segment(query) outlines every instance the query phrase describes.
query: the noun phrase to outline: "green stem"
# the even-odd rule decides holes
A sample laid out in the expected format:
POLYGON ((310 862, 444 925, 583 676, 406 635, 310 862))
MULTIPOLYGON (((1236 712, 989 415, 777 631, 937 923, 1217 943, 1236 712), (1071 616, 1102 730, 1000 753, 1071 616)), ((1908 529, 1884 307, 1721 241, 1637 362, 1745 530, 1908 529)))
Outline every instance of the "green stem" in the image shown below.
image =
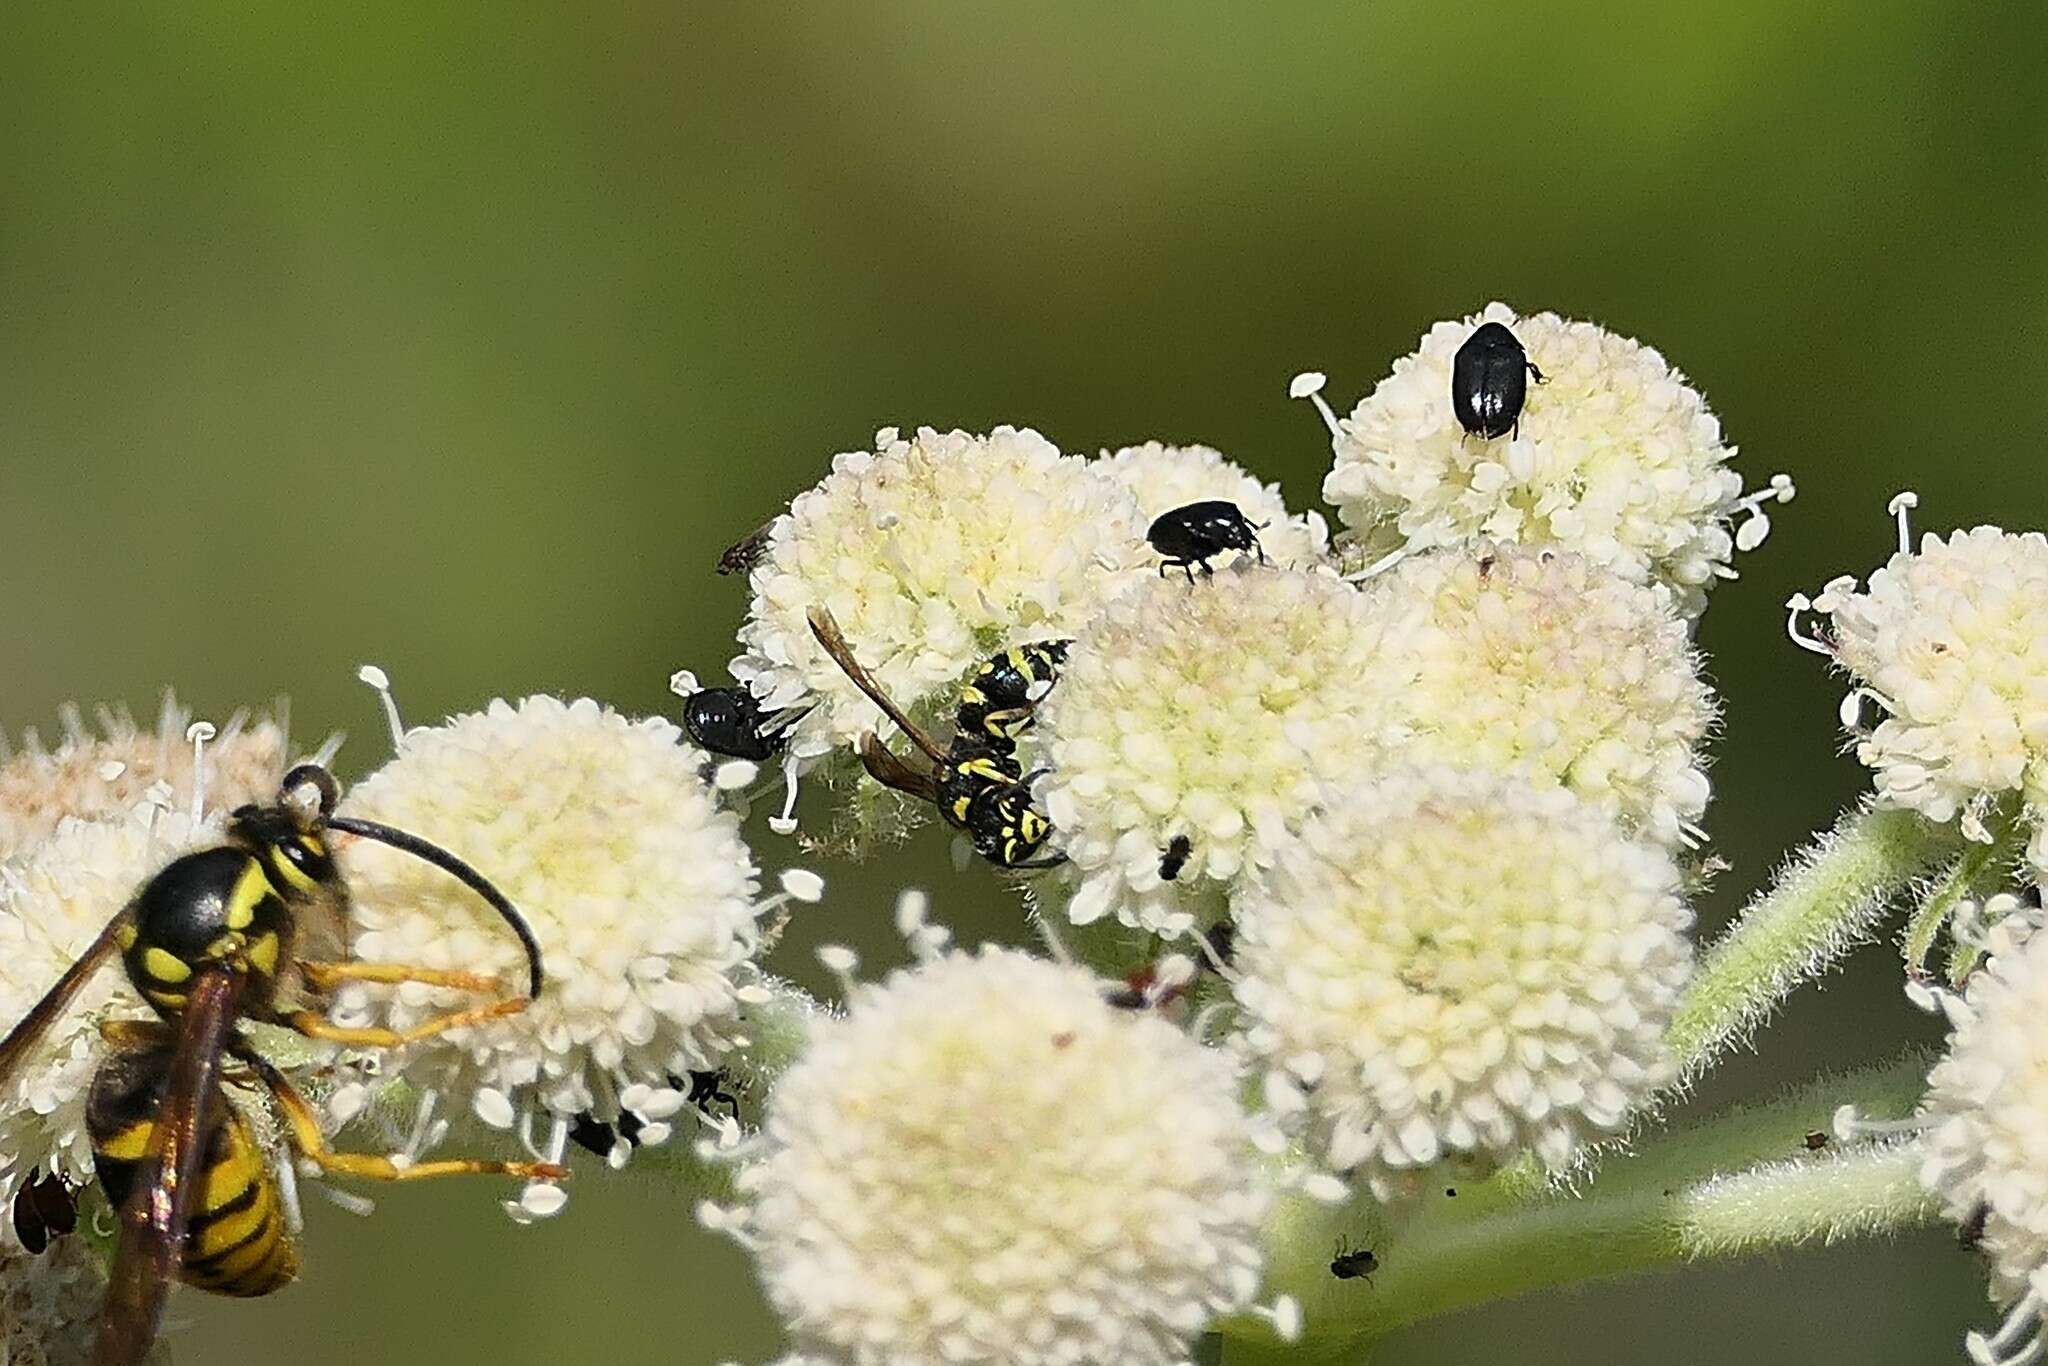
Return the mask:
POLYGON ((1686 1075, 1696 1074, 1721 1049, 1755 1029, 1794 987, 1824 970, 1862 940, 1894 896, 1953 852, 1958 837, 1909 811, 1864 808, 1854 811, 1792 861, 1769 891, 1755 898, 1707 954, 1670 1027, 1667 1038, 1686 1075))
POLYGON ((1960 902, 1968 896, 1992 859, 1996 848, 1988 844, 1971 844, 1950 865, 1911 917, 1901 941, 1902 954, 1908 973, 1923 973, 1937 936, 1960 902))
MULTIPOLYGON (((1547 1186, 1531 1191, 1524 1172, 1508 1172, 1482 1183, 1460 1183, 1455 1198, 1435 1188, 1395 1227, 1370 1200, 1336 1212, 1298 1200, 1282 1206, 1269 1232, 1269 1292, 1292 1294, 1306 1311, 1309 1340, 1292 1360, 1357 1360, 1365 1346, 1393 1329, 1469 1306, 1539 1289, 1714 1257, 1838 1240, 1930 1221, 1937 1210, 1915 1181, 1915 1155, 1904 1145, 1868 1145, 1808 1152, 1805 1139, 1843 1102, 1877 1114, 1907 1114, 1923 1088, 1929 1058, 1916 1052, 1879 1068, 1813 1081, 1766 1104, 1736 1109, 1655 1137, 1639 1150, 1609 1163, 1579 1192, 1547 1186), (1326 1268, 1338 1236, 1375 1251, 1380 1265, 1370 1281, 1337 1281, 1326 1268)), ((1275 1343, 1265 1323, 1248 1317, 1228 1323, 1227 1366, 1264 1358, 1244 1354, 1275 1343)))

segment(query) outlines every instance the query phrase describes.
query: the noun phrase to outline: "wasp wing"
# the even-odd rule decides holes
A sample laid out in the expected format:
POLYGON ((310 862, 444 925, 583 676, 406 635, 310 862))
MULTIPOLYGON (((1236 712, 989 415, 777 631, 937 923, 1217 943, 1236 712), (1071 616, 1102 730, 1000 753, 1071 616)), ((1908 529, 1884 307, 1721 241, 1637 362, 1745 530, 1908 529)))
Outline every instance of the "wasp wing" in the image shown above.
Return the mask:
POLYGON ((929 772, 913 767, 889 749, 873 733, 862 735, 859 745, 859 755, 866 770, 878 783, 928 802, 937 802, 937 790, 934 776, 929 772))
POLYGON ((808 613, 808 621, 814 638, 854 684, 920 749, 939 764, 947 761, 947 751, 909 717, 882 689, 866 668, 859 663, 832 613, 824 606, 813 606, 808 613))
POLYGON ((96 1366, 139 1366, 155 1339, 170 1285, 178 1270, 191 1213, 203 1178, 207 1142, 219 1104, 221 1064, 226 1045, 234 1033, 244 975, 224 966, 203 968, 192 982, 180 1020, 171 1070, 153 1126, 149 1151, 136 1175, 136 1185, 121 1211, 119 1234, 98 1341, 96 1366))
POLYGON ((132 908, 124 907, 76 959, 59 980, 0 1043, 0 1088, 4 1088, 18 1070, 40 1037, 60 1018, 81 989, 99 969, 118 952, 121 931, 132 919, 132 908))

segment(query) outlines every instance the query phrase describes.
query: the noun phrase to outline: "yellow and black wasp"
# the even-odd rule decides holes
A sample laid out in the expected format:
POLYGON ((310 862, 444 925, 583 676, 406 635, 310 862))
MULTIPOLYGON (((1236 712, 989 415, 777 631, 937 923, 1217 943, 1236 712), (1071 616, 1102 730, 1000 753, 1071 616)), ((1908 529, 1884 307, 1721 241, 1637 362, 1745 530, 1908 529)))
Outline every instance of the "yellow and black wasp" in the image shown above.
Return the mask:
POLYGON ((149 880, 0 1045, 0 1085, 4 1085, 93 974, 115 956, 158 1019, 108 1022, 101 1031, 110 1047, 88 1093, 87 1124, 101 1186, 119 1214, 117 1242, 95 1358, 101 1366, 133 1366, 150 1350, 172 1279, 219 1294, 252 1298, 278 1289, 297 1273, 297 1254, 283 1191, 249 1122, 223 1091, 227 1084, 266 1094, 283 1121, 289 1157, 334 1174, 405 1181, 463 1172, 555 1180, 566 1173, 549 1163, 448 1160, 399 1165, 386 1157, 331 1151, 312 1107, 241 1033, 244 1020, 280 1025, 312 1038, 368 1048, 390 1048, 523 1009, 543 984, 541 956, 529 926, 502 893, 462 859, 420 837, 374 822, 334 814, 339 788, 326 769, 307 763, 285 775, 277 801, 232 812, 223 843, 178 857, 149 880), (295 955, 302 944, 343 941, 349 893, 332 856, 329 837, 371 838, 422 858, 461 880, 494 908, 520 938, 528 958, 527 994, 444 1015, 405 1031, 339 1027, 305 1004, 344 981, 427 984, 481 992, 500 990, 491 976, 356 961, 306 962, 295 955))
POLYGON ((1036 705, 1056 682, 1072 641, 1061 639, 1012 646, 983 661, 960 691, 956 719, 956 737, 973 734, 1006 754, 1034 720, 1036 705))
POLYGON ((1006 869, 1031 869, 1056 866, 1065 855, 1038 856, 1054 830, 1049 820, 1032 805, 1030 786, 1043 771, 1025 773, 1015 757, 1012 739, 977 729, 958 729, 950 746, 943 747, 889 698, 855 657, 830 611, 816 606, 808 613, 812 632, 837 665, 931 761, 930 769, 917 768, 891 751, 873 733, 862 737, 858 752, 868 773, 882 784, 936 805, 944 819, 967 835, 978 855, 1006 869))

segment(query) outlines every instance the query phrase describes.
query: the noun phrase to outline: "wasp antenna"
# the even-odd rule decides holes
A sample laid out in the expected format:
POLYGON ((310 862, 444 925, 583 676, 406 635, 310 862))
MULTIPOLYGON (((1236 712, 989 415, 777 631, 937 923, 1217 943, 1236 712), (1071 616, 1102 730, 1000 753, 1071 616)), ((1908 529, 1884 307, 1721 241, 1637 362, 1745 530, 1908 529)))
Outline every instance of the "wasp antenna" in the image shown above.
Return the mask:
POLYGON ((478 894, 494 909, 519 938, 527 956, 529 967, 529 997, 538 998, 544 982, 541 951, 530 925, 509 899, 474 867, 453 853, 417 835, 377 822, 356 818, 335 816, 325 822, 330 829, 371 839, 406 852, 449 873, 478 894))
POLYGON ((946 764, 950 756, 891 699, 882 690, 865 668, 858 662, 831 612, 822 606, 813 606, 808 613, 809 624, 815 638, 848 677, 914 744, 937 763, 946 764))

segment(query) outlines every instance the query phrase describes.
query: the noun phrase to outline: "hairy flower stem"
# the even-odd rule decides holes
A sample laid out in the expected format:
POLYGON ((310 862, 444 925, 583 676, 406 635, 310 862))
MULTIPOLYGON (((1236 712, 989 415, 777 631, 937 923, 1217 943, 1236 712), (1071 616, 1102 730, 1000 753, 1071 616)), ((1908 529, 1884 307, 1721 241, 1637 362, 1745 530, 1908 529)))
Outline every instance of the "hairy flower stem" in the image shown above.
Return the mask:
MULTIPOLYGON (((1404 1217, 1364 1201, 1337 1212, 1297 1200, 1283 1208, 1272 1230, 1272 1290, 1297 1296, 1307 1312, 1307 1338, 1288 1360, 1358 1362, 1370 1342, 1397 1328, 1466 1307, 1526 1292, 1713 1257, 1738 1256, 1906 1228, 1935 1218, 1937 1206, 1916 1184, 1914 1152, 1898 1143, 1806 1152, 1803 1138, 1844 1101, 1875 1113, 1903 1113, 1922 1088, 1929 1059, 1915 1053, 1886 1066, 1843 1077, 1822 1078, 1765 1105, 1739 1108, 1654 1138, 1636 1152, 1610 1163, 1579 1190, 1533 1185, 1519 1168, 1484 1182, 1428 1189, 1404 1217), (1374 1251, 1380 1262, 1370 1281, 1334 1279, 1327 1266, 1339 1237, 1374 1251)), ((1245 1317, 1226 1324, 1225 1366, 1279 1358, 1280 1347, 1265 1323, 1245 1317)))
POLYGON ((1962 901, 1970 895, 1997 852, 1996 846, 1988 843, 1972 843, 1951 863, 1935 883, 1909 921, 1901 941, 1903 959, 1909 973, 1923 973, 1937 936, 1962 901))
POLYGON ((1954 855, 1959 837, 1907 810, 1858 808, 1791 861, 1770 890, 1756 897, 1708 952, 1671 1025, 1667 1038, 1686 1076, 1695 1075, 1721 1049, 1752 1031, 1794 987, 1828 968, 1852 947, 1866 939, 1879 915, 1904 888, 1954 855))

